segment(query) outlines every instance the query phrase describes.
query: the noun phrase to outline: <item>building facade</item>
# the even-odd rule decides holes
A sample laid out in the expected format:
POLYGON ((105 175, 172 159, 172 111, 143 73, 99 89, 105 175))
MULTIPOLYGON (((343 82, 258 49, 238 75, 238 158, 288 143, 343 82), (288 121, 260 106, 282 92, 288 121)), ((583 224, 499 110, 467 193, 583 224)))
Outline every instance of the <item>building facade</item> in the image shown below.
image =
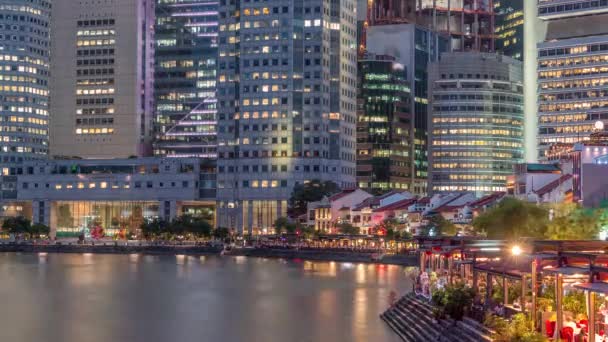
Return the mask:
POLYGON ((397 25, 390 25, 370 26, 367 32, 367 51, 379 55, 387 55, 395 57, 397 63, 403 65, 408 74, 407 78, 410 90, 410 113, 413 113, 413 134, 414 144, 413 157, 414 165, 413 178, 419 180, 410 191, 419 195, 426 194, 427 188, 428 166, 427 146, 428 136, 428 109, 429 99, 427 94, 428 90, 428 73, 427 68, 430 63, 438 61, 442 52, 447 52, 449 43, 447 38, 428 29, 414 24, 401 24, 397 25))
POLYGON ((547 31, 543 41, 538 44, 537 68, 538 82, 538 141, 539 154, 542 159, 551 145, 557 143, 574 143, 587 141, 597 121, 608 123, 608 25, 608 1, 569 1, 545 0, 538 2, 538 16, 547 26, 547 31))
POLYGON ((122 231, 137 232, 144 219, 158 217, 168 220, 184 214, 204 217, 215 223, 215 168, 208 160, 193 158, 135 158, 133 159, 85 159, 34 161, 24 163, 24 173, 18 176, 18 204, 28 209, 34 223, 43 223, 51 228, 52 235, 63 236, 75 236, 86 230, 102 228, 106 234, 112 236, 122 231))
POLYGON ((153 34, 154 2, 147 0, 84 0, 75 2, 71 0, 53 0, 51 33, 53 42, 50 85, 53 90, 50 111, 52 116, 50 154, 54 156, 76 156, 86 158, 116 158, 151 154, 153 94, 153 34))
POLYGON ((218 37, 218 1, 203 0, 157 0, 155 26, 155 74, 154 78, 155 98, 155 131, 154 154, 159 156, 180 157, 196 157, 213 158, 217 157, 216 122, 217 118, 216 79, 218 37))
POLYGON ((417 23, 439 33, 449 35, 451 44, 450 51, 473 51, 490 52, 495 51, 495 16, 493 4, 493 0, 416 0, 417 23))
POLYGON ((412 120, 410 112, 410 89, 406 78, 407 74, 403 66, 395 62, 393 57, 368 55, 359 61, 358 77, 359 83, 357 106, 357 184, 359 188, 374 193, 381 193, 396 189, 409 190, 414 187, 413 130, 412 120))
POLYGON ((495 32, 494 27, 496 18, 494 11, 497 0, 380 0, 378 1, 368 1, 367 16, 367 22, 370 26, 391 25, 409 23, 414 23, 448 37, 451 44, 448 51, 495 51, 495 32))
POLYGON ((23 172, 22 162, 46 157, 49 147, 49 90, 48 85, 50 36, 49 32, 51 4, 49 0, 39 0, 26 2, 18 0, 0 0, 0 70, 0 151, 0 217, 6 212, 20 211, 23 207, 5 205, 2 201, 15 199, 16 195, 16 177, 23 172))
POLYGON ((335 182, 342 188, 355 187, 355 149, 357 52, 355 2, 351 0, 313 1, 295 1, 274 0, 262 2, 244 0, 240 2, 220 1, 219 18, 218 109, 218 225, 254 234, 272 225, 277 217, 285 216, 288 199, 295 184, 316 179, 335 182))
POLYGON ((523 161, 523 79, 521 62, 501 55, 486 53, 449 53, 442 56, 441 62, 432 64, 429 69, 429 94, 432 99, 429 124, 430 128, 430 193, 442 192, 465 191, 481 195, 499 191, 506 191, 507 177, 513 173, 513 164, 523 161))
POLYGON ((493 4, 496 18, 495 28, 496 42, 496 51, 513 58, 523 61, 524 51, 524 0, 495 0, 493 4))

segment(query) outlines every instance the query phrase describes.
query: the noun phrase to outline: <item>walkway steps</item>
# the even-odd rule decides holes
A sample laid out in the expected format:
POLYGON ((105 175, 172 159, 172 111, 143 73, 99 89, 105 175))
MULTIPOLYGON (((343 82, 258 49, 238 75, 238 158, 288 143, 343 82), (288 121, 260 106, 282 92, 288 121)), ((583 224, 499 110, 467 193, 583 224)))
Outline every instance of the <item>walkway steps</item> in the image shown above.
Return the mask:
POLYGON ((414 294, 410 293, 397 301, 393 306, 379 316, 403 341, 410 342, 426 342, 430 341, 445 342, 488 342, 492 341, 491 336, 492 332, 482 325, 472 319, 466 318, 461 321, 454 321, 449 319, 437 321, 434 317, 432 307, 426 299, 420 298, 414 294))

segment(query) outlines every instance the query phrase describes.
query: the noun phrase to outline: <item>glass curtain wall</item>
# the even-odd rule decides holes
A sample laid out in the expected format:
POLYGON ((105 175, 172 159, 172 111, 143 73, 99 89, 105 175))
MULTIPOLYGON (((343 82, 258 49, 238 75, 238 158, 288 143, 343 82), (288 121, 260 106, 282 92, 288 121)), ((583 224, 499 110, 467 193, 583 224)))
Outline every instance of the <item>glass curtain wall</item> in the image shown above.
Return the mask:
POLYGON ((57 232, 57 237, 66 236, 75 236, 86 230, 91 231, 102 229, 106 236, 113 236, 119 233, 121 230, 125 232, 137 232, 145 218, 159 217, 159 206, 158 202, 150 201, 61 201, 56 203, 54 208, 55 212, 57 232))

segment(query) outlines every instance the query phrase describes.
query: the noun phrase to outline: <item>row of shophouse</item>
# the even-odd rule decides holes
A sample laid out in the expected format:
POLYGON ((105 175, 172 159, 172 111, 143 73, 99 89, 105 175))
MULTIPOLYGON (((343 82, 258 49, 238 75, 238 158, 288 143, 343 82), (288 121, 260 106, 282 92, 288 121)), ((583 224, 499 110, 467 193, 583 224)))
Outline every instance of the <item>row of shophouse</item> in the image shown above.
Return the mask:
POLYGON ((502 192, 498 192, 479 198, 470 192, 438 194, 428 197, 416 197, 406 191, 392 191, 382 195, 376 196, 359 189, 340 192, 336 194, 308 204, 308 212, 304 220, 309 225, 314 226, 316 230, 328 233, 336 232, 339 225, 346 223, 358 228, 362 234, 374 234, 379 227, 387 220, 392 220, 399 229, 415 234, 434 216, 441 215, 445 219, 459 225, 469 225, 476 215, 499 202, 506 194, 502 192))
POLYGON ((309 203, 306 217, 300 220, 324 232, 334 232, 339 224, 348 223, 360 229, 361 233, 372 234, 386 220, 394 220, 400 228, 415 234, 435 215, 440 215, 445 219, 457 225, 466 226, 470 224, 476 215, 493 206, 507 196, 534 203, 577 203, 586 207, 600 207, 608 200, 608 135, 605 131, 593 134, 588 142, 573 144, 557 144, 551 147, 542 163, 525 163, 516 165, 512 176, 508 177, 506 192, 497 192, 480 197, 471 192, 438 193, 428 197, 417 197, 406 191, 392 191, 382 195, 375 196, 361 189, 349 190, 324 198, 320 201, 309 203))

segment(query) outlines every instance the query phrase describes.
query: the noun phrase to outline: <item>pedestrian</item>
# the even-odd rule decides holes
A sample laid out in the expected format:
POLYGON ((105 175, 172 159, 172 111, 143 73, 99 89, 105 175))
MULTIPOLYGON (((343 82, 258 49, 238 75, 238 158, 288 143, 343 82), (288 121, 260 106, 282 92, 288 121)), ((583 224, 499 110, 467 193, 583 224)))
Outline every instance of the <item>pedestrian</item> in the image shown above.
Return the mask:
POLYGON ((392 307, 394 306, 397 300, 397 295, 395 291, 391 291, 389 294, 389 306, 392 307))

